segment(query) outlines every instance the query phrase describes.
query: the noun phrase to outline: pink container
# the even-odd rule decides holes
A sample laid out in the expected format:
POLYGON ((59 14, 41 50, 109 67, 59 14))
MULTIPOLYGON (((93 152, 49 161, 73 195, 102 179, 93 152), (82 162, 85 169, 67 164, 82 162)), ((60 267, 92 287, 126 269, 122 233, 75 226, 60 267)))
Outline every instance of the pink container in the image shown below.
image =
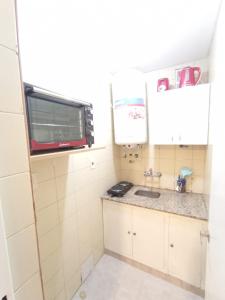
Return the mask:
POLYGON ((169 89, 169 79, 167 78, 162 78, 158 80, 157 89, 158 92, 165 91, 169 89))
POLYGON ((179 75, 180 79, 179 86, 180 88, 186 86, 192 86, 197 84, 199 80, 201 75, 201 71, 200 67, 187 67, 181 70, 180 69, 179 75))

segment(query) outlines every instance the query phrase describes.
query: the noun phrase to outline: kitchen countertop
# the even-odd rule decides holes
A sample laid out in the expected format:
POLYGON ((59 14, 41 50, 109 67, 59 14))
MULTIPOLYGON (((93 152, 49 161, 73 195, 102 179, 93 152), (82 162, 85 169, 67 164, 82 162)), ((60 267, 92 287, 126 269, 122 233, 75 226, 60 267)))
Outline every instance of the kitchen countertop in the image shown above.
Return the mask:
POLYGON ((107 194, 107 193, 102 196, 102 199, 109 200, 117 202, 141 207, 156 210, 175 214, 198 219, 204 220, 208 220, 208 198, 205 194, 189 193, 179 193, 175 191, 165 189, 161 189, 153 188, 142 186, 134 186, 122 197, 113 197, 107 194), (160 193, 160 198, 149 198, 142 196, 133 194, 138 190, 149 190, 160 193))

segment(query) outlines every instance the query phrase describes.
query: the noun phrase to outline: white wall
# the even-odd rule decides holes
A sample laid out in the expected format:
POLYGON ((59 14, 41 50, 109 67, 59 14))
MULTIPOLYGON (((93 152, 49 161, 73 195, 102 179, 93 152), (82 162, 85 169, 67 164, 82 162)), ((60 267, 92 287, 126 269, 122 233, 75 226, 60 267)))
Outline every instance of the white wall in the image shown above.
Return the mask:
POLYGON ((102 205, 100 196, 117 181, 116 170, 113 159, 114 153, 112 138, 111 101, 110 94, 109 76, 101 67, 101 61, 94 61, 92 57, 88 57, 84 52, 91 53, 92 49, 85 39, 85 33, 88 28, 74 27, 76 15, 75 2, 67 1, 38 1, 22 0, 18 1, 19 9, 19 38, 21 51, 23 80, 30 83, 62 94, 93 103, 94 117, 95 145, 107 146, 100 149, 76 153, 57 158, 46 159, 39 161, 33 161, 31 165, 32 171, 36 221, 38 236, 44 295, 46 300, 59 299, 71 299, 81 282, 82 265, 92 256, 95 264, 103 253, 103 242, 102 205), (77 44, 76 34, 83 34, 82 44, 77 44), (97 164, 93 170, 90 166, 92 159, 97 164), (66 13, 67 17, 61 20, 61 15, 66 13))
POLYGON ((73 1, 44 1, 18 0, 18 9, 19 39, 23 81, 66 95, 79 99, 93 103, 94 109, 95 141, 96 145, 106 144, 110 141, 109 130, 111 113, 108 109, 110 105, 109 75, 104 71, 104 67, 98 56, 94 56, 92 52, 95 42, 94 40, 92 45, 87 39, 90 23, 84 24, 82 20, 86 15, 84 11, 81 18, 76 9, 76 3, 73 1))
POLYGON ((8 299, 9 300, 13 299, 12 296, 12 287, 10 273, 9 264, 9 260, 7 252, 5 235, 4 230, 2 216, 1 202, 0 204, 0 267, 0 299, 4 297, 3 296, 7 295, 8 299))
POLYGON ((211 177, 209 181, 211 186, 210 193, 209 224, 209 229, 211 237, 208 249, 208 262, 207 273, 206 296, 206 300, 224 300, 225 290, 224 280, 225 276, 225 192, 224 184, 225 178, 225 168, 224 164, 225 142, 224 136, 225 120, 225 101, 224 79, 225 61, 225 6, 223 1, 218 22, 216 32, 211 51, 210 71, 211 87, 211 101, 210 124, 210 136, 211 168, 211 177))
MULTIPOLYGON (((3 262, 7 267, 7 259, 8 257, 12 279, 13 299, 9 295, 9 299, 24 300, 42 300, 42 292, 39 268, 33 204, 30 176, 28 147, 23 106, 19 61, 17 50, 16 23, 14 0, 1 0, 0 3, 0 134, 1 138, 0 151, 0 208, 3 218, 0 217, 0 224, 3 220, 4 226, 4 233, 0 232, 1 238, 0 244, 6 244, 7 254, 3 258, 4 262, 1 261, 0 266, 1 272, 4 267, 3 262)), ((3 283, 1 275, 0 276, 1 285, 3 283)), ((7 277, 7 273, 5 273, 5 280, 7 277)))

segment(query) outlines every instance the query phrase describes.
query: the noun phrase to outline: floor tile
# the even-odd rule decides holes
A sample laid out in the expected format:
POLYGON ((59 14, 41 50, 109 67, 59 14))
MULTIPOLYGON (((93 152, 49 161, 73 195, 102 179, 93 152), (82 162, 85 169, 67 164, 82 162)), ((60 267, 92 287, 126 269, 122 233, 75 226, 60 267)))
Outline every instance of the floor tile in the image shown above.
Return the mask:
POLYGON ((98 263, 90 275, 80 288, 72 300, 79 300, 83 299, 88 300, 159 300, 203 300, 202 298, 175 286, 159 278, 153 276, 133 267, 126 263, 105 254, 98 263), (82 293, 87 297, 82 298, 82 293))

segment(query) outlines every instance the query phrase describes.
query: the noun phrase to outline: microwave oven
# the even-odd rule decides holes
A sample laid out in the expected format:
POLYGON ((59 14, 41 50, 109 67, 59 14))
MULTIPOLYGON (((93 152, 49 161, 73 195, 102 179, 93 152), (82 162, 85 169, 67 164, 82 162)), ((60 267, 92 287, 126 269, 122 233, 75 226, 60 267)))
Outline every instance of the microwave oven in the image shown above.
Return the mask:
POLYGON ((24 85, 29 136, 31 154, 35 154, 46 151, 54 151, 62 149, 77 148, 82 148, 87 144, 90 148, 94 143, 93 111, 91 103, 70 99, 43 89, 34 86, 26 83, 24 85))

